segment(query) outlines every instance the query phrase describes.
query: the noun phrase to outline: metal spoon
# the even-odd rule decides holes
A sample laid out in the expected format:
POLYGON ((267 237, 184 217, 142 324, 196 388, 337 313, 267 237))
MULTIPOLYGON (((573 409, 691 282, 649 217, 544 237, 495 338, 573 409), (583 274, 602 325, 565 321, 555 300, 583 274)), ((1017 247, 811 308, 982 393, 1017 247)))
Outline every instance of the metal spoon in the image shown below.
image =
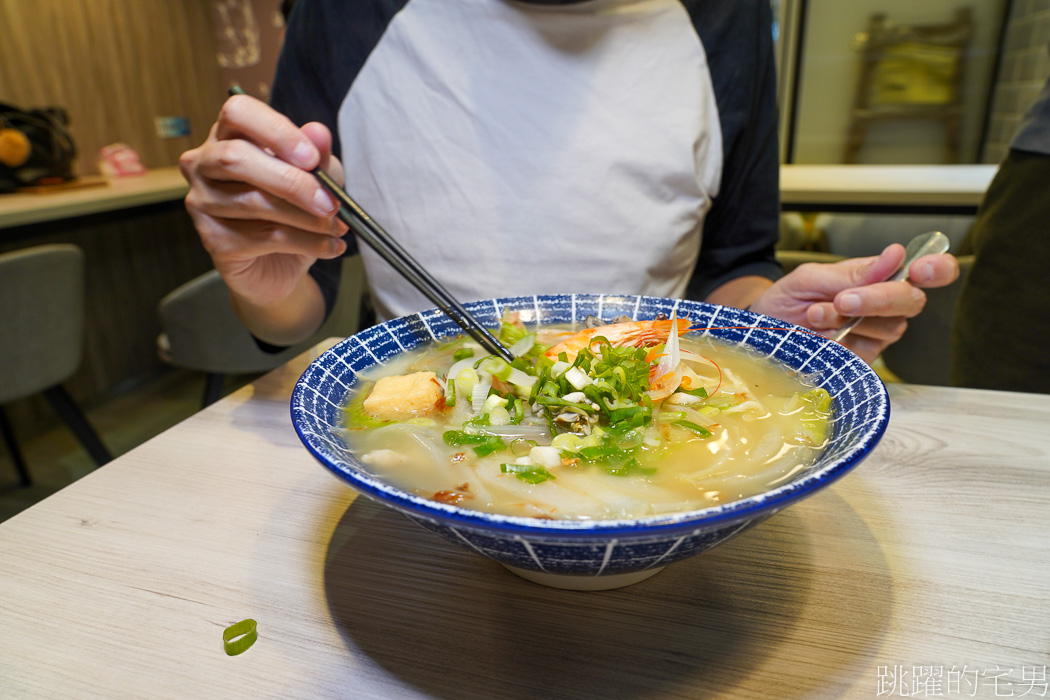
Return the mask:
MULTIPOLYGON (((912 239, 906 246, 906 256, 898 270, 885 281, 895 281, 908 280, 909 271, 912 264, 917 259, 926 255, 946 253, 950 246, 950 239, 940 231, 934 231, 921 234, 912 239)), ((857 316, 849 319, 831 338, 836 341, 840 341, 865 317, 857 316)))

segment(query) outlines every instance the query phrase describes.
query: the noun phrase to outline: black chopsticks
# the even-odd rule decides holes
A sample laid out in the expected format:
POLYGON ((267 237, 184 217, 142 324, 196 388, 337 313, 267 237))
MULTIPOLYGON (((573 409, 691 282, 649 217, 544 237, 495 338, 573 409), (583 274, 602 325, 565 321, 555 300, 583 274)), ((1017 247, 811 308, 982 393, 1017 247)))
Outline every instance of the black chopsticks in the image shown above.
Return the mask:
MULTIPOLYGON (((485 349, 510 363, 515 359, 513 354, 496 338, 413 258, 380 226, 319 166, 311 172, 319 181, 339 202, 338 216, 360 238, 485 349)), ((231 95, 246 94, 238 85, 229 89, 231 95)))

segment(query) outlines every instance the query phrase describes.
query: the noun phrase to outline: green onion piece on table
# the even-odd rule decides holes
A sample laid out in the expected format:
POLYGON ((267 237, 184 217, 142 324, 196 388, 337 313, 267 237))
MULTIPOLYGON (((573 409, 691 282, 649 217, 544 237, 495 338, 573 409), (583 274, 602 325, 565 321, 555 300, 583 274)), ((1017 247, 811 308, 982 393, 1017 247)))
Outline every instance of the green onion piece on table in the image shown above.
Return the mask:
POLYGON ((227 655, 234 656, 242 653, 252 646, 257 638, 257 622, 253 619, 247 619, 230 626, 226 628, 223 633, 224 648, 227 655))

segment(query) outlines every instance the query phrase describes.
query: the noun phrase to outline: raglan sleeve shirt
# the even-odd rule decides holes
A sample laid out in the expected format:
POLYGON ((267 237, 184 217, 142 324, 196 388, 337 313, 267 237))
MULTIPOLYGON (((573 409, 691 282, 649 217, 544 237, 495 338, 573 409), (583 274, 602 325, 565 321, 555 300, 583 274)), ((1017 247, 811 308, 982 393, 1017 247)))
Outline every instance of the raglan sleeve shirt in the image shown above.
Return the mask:
MULTIPOLYGON (((776 88, 774 71, 771 9, 765 0, 673 0, 681 6, 677 13, 689 23, 711 75, 702 77, 718 119, 710 130, 716 137, 698 133, 696 139, 708 139, 719 151, 706 157, 722 160, 709 196, 697 217, 699 248, 694 250, 695 267, 688 267, 678 292, 701 299, 736 276, 755 275, 776 279, 781 274, 775 255, 779 216, 776 88)), ((397 54, 416 50, 403 37, 417 37, 405 28, 414 17, 433 17, 442 2, 455 12, 490 4, 489 21, 501 30, 508 6, 532 4, 483 0, 473 5, 457 0, 299 0, 291 18, 273 86, 271 105, 299 125, 319 121, 333 131, 333 152, 345 161, 349 189, 354 196, 354 155, 345 152, 345 136, 339 128, 348 124, 347 106, 400 98, 397 92, 348 97, 351 90, 375 89, 375 84, 390 85, 392 81, 357 80, 375 52, 373 73, 397 54), (400 25, 391 27, 403 12, 400 25)), ((328 312, 335 300, 341 263, 337 260, 318 260, 309 271, 320 287, 328 312)), ((425 79, 452 83, 449 92, 459 99, 454 54, 451 61, 433 61, 406 77, 404 69, 393 75, 407 83, 419 77, 414 74, 448 62, 449 68, 425 79)), ((609 279, 608 288, 589 291, 649 293, 651 289, 615 289, 616 279, 609 279)), ((378 212, 366 207, 385 227, 382 196, 393 188, 380 188, 378 212)), ((609 140, 605 145, 613 161, 623 141, 609 140)), ((601 230, 584 234, 592 237, 591 246, 603 246, 601 230)), ((429 124, 436 140, 442 139, 442 123, 429 124)), ((501 61, 501 46, 492 47, 492 62, 501 61)), ((497 31, 480 30, 475 37, 480 42, 497 31)), ((359 251, 350 233, 348 255, 359 251)), ((577 3, 578 15, 595 2, 577 3)), ((683 234, 673 257, 680 258, 681 241, 691 240, 683 234)), ((640 0, 637 5, 658 5, 660 1, 640 0)), ((490 289, 488 295, 504 295, 504 290, 490 289)), ((654 51, 656 65, 646 69, 662 71, 654 51)), ((509 55, 515 46, 504 44, 504 52, 509 55)), ((532 15, 543 18, 543 6, 532 15)), ((369 187, 369 175, 358 180, 369 187)), ((447 26, 462 25, 462 17, 447 26)), ((403 312, 393 303, 391 313, 403 312)), ((638 124, 639 133, 650 124, 638 124)), ((608 110, 622 108, 609 103, 608 110)))

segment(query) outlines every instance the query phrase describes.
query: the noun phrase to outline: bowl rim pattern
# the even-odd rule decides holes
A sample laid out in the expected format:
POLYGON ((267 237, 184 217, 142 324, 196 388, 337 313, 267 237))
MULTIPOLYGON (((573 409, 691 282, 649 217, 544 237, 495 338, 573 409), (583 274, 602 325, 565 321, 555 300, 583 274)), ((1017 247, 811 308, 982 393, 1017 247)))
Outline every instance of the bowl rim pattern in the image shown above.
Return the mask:
MULTIPOLYGON (((737 342, 744 345, 756 330, 784 336, 767 355, 775 356, 791 336, 810 352, 796 371, 802 371, 813 358, 825 352, 842 363, 817 383, 824 387, 834 376, 853 371, 858 376, 831 395, 834 400, 862 381, 874 391, 860 403, 874 402, 874 416, 848 429, 849 448, 798 478, 755 496, 701 509, 626 519, 590 520, 553 520, 494 514, 437 502, 399 489, 374 476, 330 435, 309 426, 316 421, 332 426, 311 410, 311 396, 324 400, 326 409, 338 412, 340 407, 309 384, 313 381, 334 381, 344 393, 350 389, 358 371, 381 363, 385 359, 421 343, 462 335, 462 331, 439 309, 430 309, 376 324, 342 340, 313 360, 297 381, 290 400, 291 419, 298 436, 311 455, 336 476, 365 495, 411 515, 459 528, 552 541, 606 540, 611 537, 657 539, 677 533, 697 533, 776 512, 836 481, 868 456, 881 439, 889 422, 889 399, 885 385, 870 366, 839 343, 802 327, 756 313, 697 301, 637 295, 607 294, 555 294, 485 299, 463 304, 483 323, 494 328, 505 309, 536 313, 528 322, 566 323, 565 310, 575 322, 583 319, 576 315, 597 307, 599 320, 610 321, 602 313, 610 309, 620 312, 632 307, 631 318, 638 318, 643 309, 657 309, 665 313, 686 311, 695 321, 694 312, 709 316, 702 333, 733 342, 722 330, 748 330, 737 342), (364 363, 357 367, 346 359, 353 352, 364 363), (730 326, 714 326, 719 317, 729 318, 730 326), (328 365, 338 366, 343 374, 333 374, 328 365), (348 385, 344 380, 346 371, 355 375, 348 385)), ((842 414, 832 418, 836 436, 841 429, 842 414)))

